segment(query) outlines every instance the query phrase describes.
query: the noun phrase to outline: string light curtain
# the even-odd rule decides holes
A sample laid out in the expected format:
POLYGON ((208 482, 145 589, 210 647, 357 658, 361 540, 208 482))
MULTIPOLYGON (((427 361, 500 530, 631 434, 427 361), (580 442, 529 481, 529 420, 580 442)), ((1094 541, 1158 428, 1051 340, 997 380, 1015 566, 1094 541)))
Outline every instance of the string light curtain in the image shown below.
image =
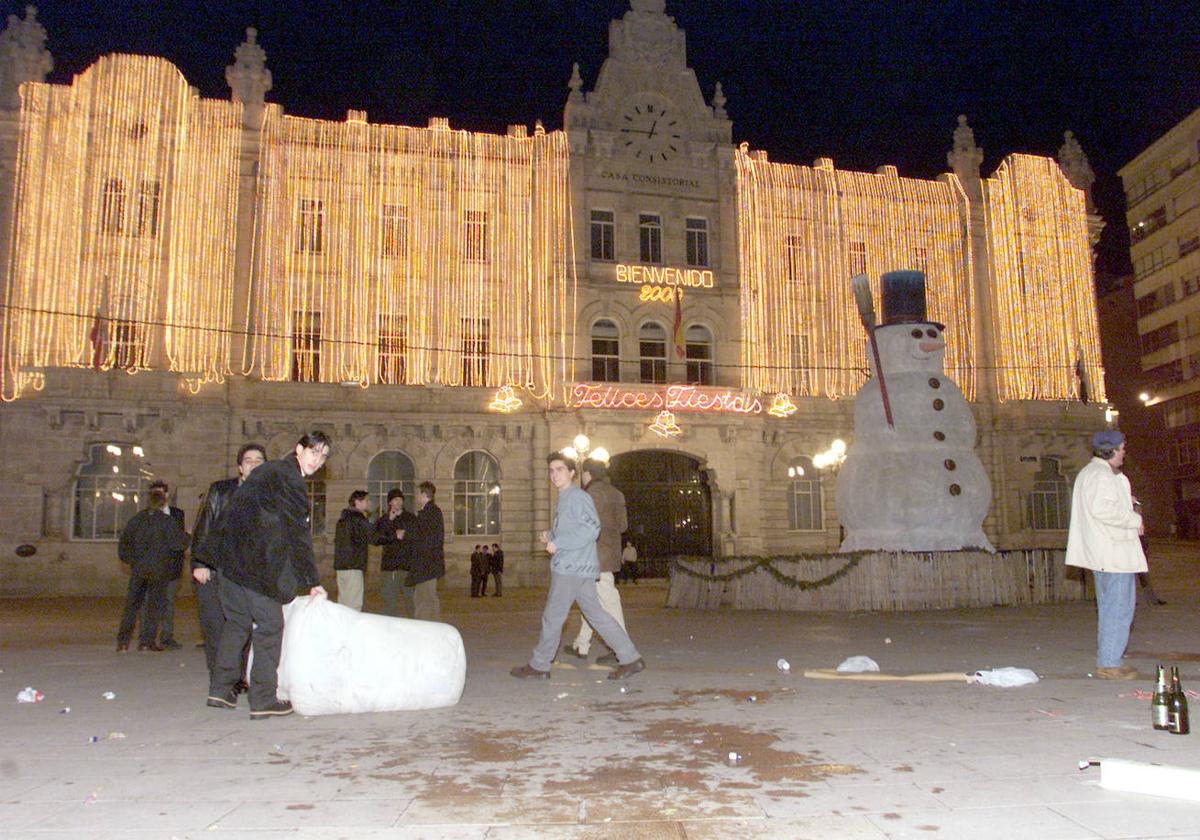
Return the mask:
POLYGON ((1094 400, 1105 401, 1089 235, 1084 193, 1071 185, 1054 159, 1013 153, 1005 159, 992 176, 983 182, 989 266, 995 292, 995 326, 999 400, 1037 399, 1073 400, 1081 394, 1077 361, 1089 379, 1094 400))
POLYGON ((738 190, 740 271, 743 336, 741 359, 743 388, 836 398, 855 394, 867 378, 866 341, 849 282, 853 274, 868 273, 878 302, 880 274, 891 270, 916 269, 925 272, 929 319, 946 324, 946 370, 970 400, 974 397, 975 338, 972 315, 974 309, 969 202, 953 174, 935 182, 899 177, 891 167, 878 174, 839 171, 828 165, 809 167, 773 163, 743 148, 735 154, 738 190))
POLYGON ((157 366, 186 372, 197 379, 219 379, 227 367, 237 183, 236 150, 241 107, 235 103, 201 102, 175 67, 161 58, 113 55, 103 57, 66 86, 31 83, 23 85, 17 162, 15 208, 3 335, 0 397, 14 400, 27 386, 40 386, 46 367, 120 367, 131 373, 157 366))
POLYGON ((277 106, 268 106, 263 127, 255 252, 257 287, 251 302, 254 327, 243 356, 244 373, 258 369, 265 380, 305 378, 328 382, 519 386, 542 398, 573 379, 575 288, 566 136, 562 132, 498 135, 452 130, 443 121, 427 128, 371 124, 356 111, 343 123, 285 116, 277 106), (297 375, 296 350, 307 339, 321 361, 297 375))

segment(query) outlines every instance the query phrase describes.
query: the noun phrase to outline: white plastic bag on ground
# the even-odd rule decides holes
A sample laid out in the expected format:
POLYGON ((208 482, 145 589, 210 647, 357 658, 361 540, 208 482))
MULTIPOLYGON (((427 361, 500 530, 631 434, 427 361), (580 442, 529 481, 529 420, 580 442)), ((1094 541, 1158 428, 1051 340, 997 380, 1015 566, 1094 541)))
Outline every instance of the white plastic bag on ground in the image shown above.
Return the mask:
POLYGON ((298 713, 309 715, 429 709, 451 706, 459 702, 465 681, 466 660, 462 639, 456 628, 446 624, 361 613, 320 596, 302 596, 283 607, 285 625, 279 670, 279 698, 290 700, 298 713))
POLYGON ((880 669, 877 663, 869 657, 865 656, 854 656, 846 659, 836 668, 837 672, 850 673, 878 672, 880 669))
POLYGON ((977 671, 974 676, 974 681, 981 684, 1002 687, 1017 687, 1039 682, 1039 678, 1032 670, 1013 667, 1005 667, 986 671, 977 671))

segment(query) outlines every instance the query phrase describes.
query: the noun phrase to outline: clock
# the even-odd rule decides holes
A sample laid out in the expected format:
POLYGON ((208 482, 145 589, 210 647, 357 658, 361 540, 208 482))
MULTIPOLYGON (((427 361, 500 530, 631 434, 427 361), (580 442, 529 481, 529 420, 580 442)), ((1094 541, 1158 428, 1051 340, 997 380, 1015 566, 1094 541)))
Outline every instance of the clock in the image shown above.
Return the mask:
POLYGON ((634 103, 622 116, 617 131, 619 146, 632 153, 636 159, 651 163, 664 162, 681 151, 683 147, 679 116, 672 107, 648 101, 634 103))

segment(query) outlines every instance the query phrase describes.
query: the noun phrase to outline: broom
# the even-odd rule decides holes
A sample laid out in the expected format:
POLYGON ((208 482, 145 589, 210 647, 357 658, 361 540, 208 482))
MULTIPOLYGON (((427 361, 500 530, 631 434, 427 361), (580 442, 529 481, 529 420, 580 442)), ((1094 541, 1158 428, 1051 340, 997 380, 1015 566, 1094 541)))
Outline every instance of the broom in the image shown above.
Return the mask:
POLYGON ((858 274, 851 278, 851 284, 860 319, 869 337, 872 353, 874 359, 886 421, 889 428, 894 428, 894 423, 884 376, 882 369, 875 333, 875 313, 869 278, 866 274, 858 274))

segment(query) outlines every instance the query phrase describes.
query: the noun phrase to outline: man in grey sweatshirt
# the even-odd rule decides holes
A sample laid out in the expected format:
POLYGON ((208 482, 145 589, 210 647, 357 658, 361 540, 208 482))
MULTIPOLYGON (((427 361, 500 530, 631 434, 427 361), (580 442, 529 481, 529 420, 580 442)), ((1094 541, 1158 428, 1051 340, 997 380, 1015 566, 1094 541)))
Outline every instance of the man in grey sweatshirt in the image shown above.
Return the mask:
POLYGON ((573 459, 556 451, 547 458, 550 480, 560 493, 553 528, 540 536, 551 558, 551 584, 543 615, 539 641, 528 664, 511 669, 511 675, 518 678, 549 678, 551 664, 558 649, 563 625, 573 604, 578 603, 586 619, 617 655, 618 667, 610 673, 609 679, 624 679, 645 669, 645 664, 625 630, 600 604, 596 584, 600 574, 596 543, 602 527, 591 496, 574 484, 577 468, 573 459))

